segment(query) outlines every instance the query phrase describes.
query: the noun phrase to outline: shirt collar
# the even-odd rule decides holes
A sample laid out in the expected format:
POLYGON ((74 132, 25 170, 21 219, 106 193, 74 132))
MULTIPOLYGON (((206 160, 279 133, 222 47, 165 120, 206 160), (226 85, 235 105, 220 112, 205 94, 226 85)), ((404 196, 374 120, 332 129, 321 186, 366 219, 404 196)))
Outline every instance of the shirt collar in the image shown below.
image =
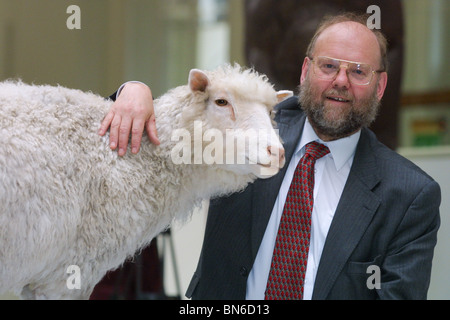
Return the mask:
POLYGON ((359 130, 355 133, 347 137, 332 141, 325 142, 319 138, 312 127, 307 118, 306 119, 302 136, 296 150, 296 153, 300 152, 304 152, 305 145, 313 141, 316 141, 325 145, 329 148, 331 156, 335 165, 337 171, 339 171, 350 158, 353 159, 357 144, 360 138, 361 130, 359 130))

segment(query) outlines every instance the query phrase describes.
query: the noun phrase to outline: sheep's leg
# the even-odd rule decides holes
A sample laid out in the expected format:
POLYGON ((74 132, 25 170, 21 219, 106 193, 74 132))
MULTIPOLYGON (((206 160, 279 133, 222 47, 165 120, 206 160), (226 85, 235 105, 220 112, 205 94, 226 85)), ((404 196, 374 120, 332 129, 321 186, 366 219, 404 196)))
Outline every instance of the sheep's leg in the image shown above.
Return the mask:
POLYGON ((22 299, 29 300, 61 300, 65 299, 72 300, 88 300, 93 289, 83 290, 67 290, 64 283, 63 289, 61 290, 52 283, 48 286, 44 285, 40 285, 39 288, 33 288, 30 284, 23 287, 20 296, 22 299))
POLYGON ((23 288, 20 295, 22 299, 29 300, 47 300, 52 299, 40 289, 32 289, 30 285, 27 285, 23 287, 23 288))
POLYGON ((31 300, 37 300, 37 298, 36 293, 34 289, 31 289, 30 285, 25 285, 27 286, 24 286, 20 294, 20 296, 22 299, 31 300))

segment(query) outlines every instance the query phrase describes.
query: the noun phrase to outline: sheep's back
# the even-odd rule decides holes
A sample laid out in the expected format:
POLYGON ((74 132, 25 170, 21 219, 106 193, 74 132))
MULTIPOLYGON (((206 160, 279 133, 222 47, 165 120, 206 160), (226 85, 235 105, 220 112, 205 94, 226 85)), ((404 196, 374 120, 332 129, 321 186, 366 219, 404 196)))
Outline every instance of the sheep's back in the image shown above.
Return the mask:
POLYGON ((13 274, 8 268, 25 268, 19 273, 23 275, 33 273, 26 268, 44 268, 45 261, 51 259, 56 262, 69 251, 66 245, 74 241, 76 234, 73 229, 79 225, 84 206, 88 205, 87 194, 93 162, 89 158, 95 151, 100 161, 102 147, 106 151, 104 139, 96 134, 99 124, 111 103, 96 95, 62 87, 40 86, 32 86, 19 82, 2 82, 0 86, 0 134, 2 138, 2 148, 0 148, 0 259, 3 265, 2 272, 13 274), (5 261, 15 261, 15 265, 11 265, 5 261), (29 261, 37 262, 30 265, 29 261))
MULTIPOLYGON (((100 273, 117 266, 130 254, 150 240, 171 222, 172 216, 158 217, 164 208, 169 209, 177 195, 175 190, 171 196, 166 192, 177 188, 180 168, 167 168, 174 165, 169 161, 162 161, 164 148, 156 149, 145 136, 139 154, 120 157, 109 148, 109 136, 101 137, 97 131, 112 102, 94 94, 61 87, 45 86, 32 86, 19 82, 2 82, 0 86, 0 132, 3 142, 0 154, 0 280, 26 284, 28 276, 40 271, 40 277, 46 277, 56 273, 64 277, 65 267, 69 264, 81 265, 86 261, 95 261, 100 273), (49 269, 49 265, 58 266, 58 270, 49 269), (4 277, 12 274, 23 278, 4 277), (174 175, 168 179, 166 171, 174 175)), ((8 289, 8 283, 0 283, 0 287, 8 289)))

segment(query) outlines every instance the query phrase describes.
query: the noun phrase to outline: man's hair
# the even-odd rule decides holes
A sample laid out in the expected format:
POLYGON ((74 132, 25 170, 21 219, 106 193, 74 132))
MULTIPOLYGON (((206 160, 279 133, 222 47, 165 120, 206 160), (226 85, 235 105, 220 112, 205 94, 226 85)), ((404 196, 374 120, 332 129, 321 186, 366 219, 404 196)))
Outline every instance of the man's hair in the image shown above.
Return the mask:
MULTIPOLYGON (((325 29, 335 24, 345 22, 354 22, 359 23, 367 27, 367 20, 370 16, 367 14, 358 14, 351 12, 348 12, 333 16, 325 16, 319 25, 308 46, 306 53, 308 57, 312 56, 317 39, 325 29)), ((370 29, 376 37, 378 41, 380 51, 381 59, 381 71, 388 71, 388 67, 387 48, 388 44, 386 38, 382 32, 376 29, 370 29)))

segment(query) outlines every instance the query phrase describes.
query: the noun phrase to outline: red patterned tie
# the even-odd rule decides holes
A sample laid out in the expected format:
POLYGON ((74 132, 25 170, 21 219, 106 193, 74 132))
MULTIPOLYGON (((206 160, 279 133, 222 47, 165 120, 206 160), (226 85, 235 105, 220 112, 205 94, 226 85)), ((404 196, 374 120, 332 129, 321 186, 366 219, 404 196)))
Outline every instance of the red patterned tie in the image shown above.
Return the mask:
POLYGON ((311 216, 313 205, 314 179, 314 165, 316 160, 329 153, 328 147, 316 142, 312 142, 306 145, 306 152, 297 165, 286 200, 278 231, 272 259, 271 267, 268 279, 265 296, 265 300, 288 299, 303 299, 303 286, 307 264, 310 238, 311 216))

